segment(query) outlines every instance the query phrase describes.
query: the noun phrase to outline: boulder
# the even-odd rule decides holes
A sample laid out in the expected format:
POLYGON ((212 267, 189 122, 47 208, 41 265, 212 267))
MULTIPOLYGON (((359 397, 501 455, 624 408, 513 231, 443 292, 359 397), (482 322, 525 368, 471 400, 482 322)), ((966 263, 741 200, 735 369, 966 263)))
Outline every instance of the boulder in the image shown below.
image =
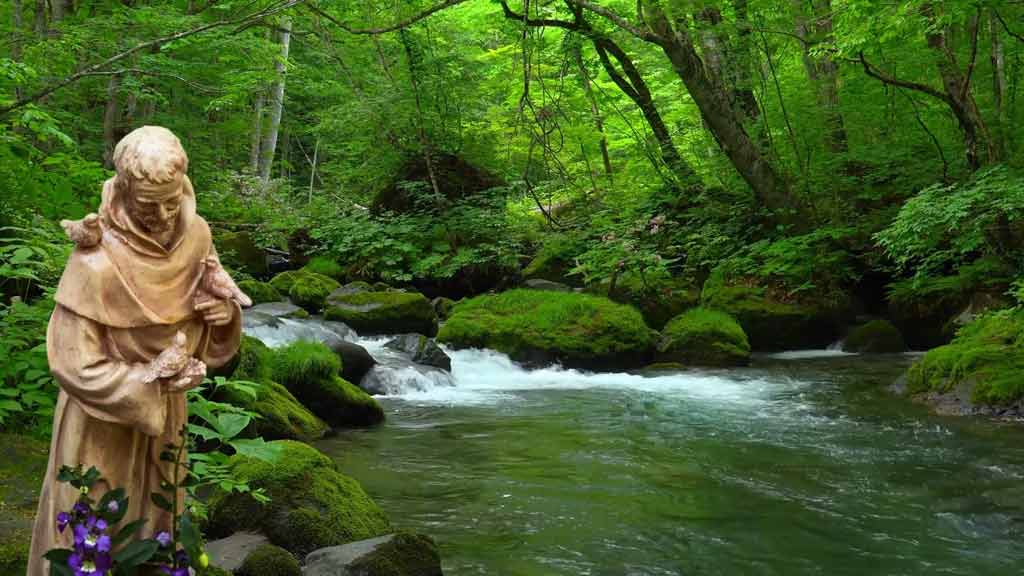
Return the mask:
POLYGON ((340 426, 367 426, 377 424, 384 420, 383 410, 376 400, 340 376, 341 364, 339 357, 327 346, 318 342, 298 341, 274 351, 272 367, 272 378, 286 387, 304 406, 331 425, 340 426))
POLYGON ((366 374, 378 363, 364 347, 354 343, 346 341, 339 341, 329 345, 332 351, 340 357, 342 362, 341 376, 346 380, 358 385, 366 374))
POLYGON ((293 303, 280 301, 274 302, 258 303, 252 307, 245 310, 242 314, 247 315, 258 316, 260 315, 272 318, 308 318, 310 313, 293 303))
POLYGON ((392 349, 401 351, 409 354, 413 362, 442 369, 451 372, 451 359, 432 339, 420 334, 404 334, 387 342, 385 346, 392 349))
POLYGON ((280 294, 288 294, 295 280, 307 273, 301 270, 288 270, 275 275, 269 282, 280 294))
POLYGON ((264 544, 250 552, 239 567, 234 572, 234 576, 302 576, 302 570, 296 558, 287 550, 271 544, 264 544))
POLYGON ((450 315, 456 302, 448 298, 439 296, 431 300, 431 304, 439 320, 446 320, 450 315))
POLYGON ((414 332, 432 336, 437 334, 437 317, 431 304, 422 294, 414 292, 394 292, 354 291, 351 283, 334 292, 328 297, 325 315, 327 319, 343 322, 361 334, 393 334, 414 332))
POLYGON ((513 360, 530 365, 560 363, 568 367, 600 370, 642 367, 649 358, 654 346, 656 332, 647 327, 638 311, 631 307, 615 303, 605 298, 585 294, 552 292, 517 289, 495 295, 485 295, 461 302, 438 335, 438 341, 456 348, 491 348, 508 354, 513 360))
POLYGON ((381 537, 323 549, 315 551, 307 556, 306 561, 305 576, 443 576, 440 558, 436 545, 428 536, 404 533, 398 533, 381 537))
POLYGON ((645 277, 632 273, 625 273, 618 278, 613 289, 608 281, 587 286, 586 292, 607 297, 614 301, 633 306, 639 310, 650 327, 660 330, 672 319, 700 304, 700 290, 687 279, 672 278, 666 275, 649 274, 645 277))
POLYGON ((255 241, 248 232, 220 231, 214 234, 214 240, 219 257, 226 266, 233 269, 243 271, 251 276, 260 277, 265 277, 269 270, 265 251, 257 245, 255 241))
POLYGON ((546 291, 565 292, 572 292, 574 288, 562 283, 538 278, 536 279, 528 279, 523 282, 522 287, 526 289, 546 291))
POLYGON ((905 351, 907 347, 902 335, 898 329, 888 320, 876 319, 852 329, 843 341, 842 349, 846 352, 865 353, 897 353, 905 351))
POLYGON ((750 346, 745 333, 737 321, 724 312, 703 308, 695 308, 684 313, 671 320, 662 331, 662 337, 658 345, 658 360, 662 362, 675 362, 693 366, 734 366, 748 364, 750 359, 750 346))
POLYGON ((300 557, 314 550, 383 535, 391 532, 389 520, 354 479, 340 473, 330 459, 311 446, 290 440, 272 441, 270 445, 280 451, 273 463, 237 455, 230 458, 231 473, 255 489, 263 489, 270 500, 264 504, 248 493, 216 492, 209 499, 209 522, 206 535, 214 538, 227 536, 240 531, 255 531, 265 534, 271 542, 300 557))
POLYGON ((239 568, 249 553, 258 548, 270 542, 264 535, 248 532, 240 532, 227 537, 207 542, 204 549, 208 555, 211 564, 229 572, 233 572, 239 568))
POLYGON ((787 297, 786 293, 778 292, 765 287, 742 282, 729 284, 716 270, 705 283, 701 295, 702 306, 723 311, 735 318, 747 335, 751 348, 756 351, 773 351, 799 349, 825 348, 836 341, 852 310, 850 301, 845 294, 837 293, 826 295, 808 295, 799 299, 787 297))
POLYGON ((239 288, 247 295, 251 298, 254 304, 270 303, 279 302, 283 300, 282 296, 271 284, 254 280, 244 280, 237 283, 239 288))
POLYGON ((306 272, 295 277, 288 291, 289 298, 297 305, 314 314, 321 312, 328 297, 332 292, 340 287, 339 283, 332 278, 316 273, 306 272))
POLYGON ((300 269, 302 271, 324 275, 340 282, 345 276, 345 269, 336 261, 326 256, 319 255, 312 258, 300 269))

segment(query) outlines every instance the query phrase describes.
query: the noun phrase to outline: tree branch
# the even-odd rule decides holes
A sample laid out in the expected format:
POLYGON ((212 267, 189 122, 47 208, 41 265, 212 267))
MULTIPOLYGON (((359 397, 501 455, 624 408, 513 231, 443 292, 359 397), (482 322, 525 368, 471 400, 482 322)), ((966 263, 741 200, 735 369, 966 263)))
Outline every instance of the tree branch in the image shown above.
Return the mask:
POLYGON ((322 10, 314 5, 310 4, 307 7, 315 13, 329 20, 343 30, 351 34, 358 35, 377 35, 400 30, 428 17, 435 13, 450 7, 466 2, 468 0, 445 0, 445 1, 394 24, 385 27, 366 29, 355 29, 322 10))
POLYGON ((610 21, 620 28, 642 40, 654 43, 661 43, 663 39, 652 32, 637 27, 621 16, 609 9, 593 3, 588 0, 568 0, 569 2, 586 9, 599 15, 610 21))
POLYGON ((1001 15, 994 9, 992 9, 993 14, 994 14, 1006 32, 1012 37, 1021 42, 1024 42, 1024 35, 1019 34, 1014 32, 1010 29, 1008 25, 1001 15))
POLYGON ((286 0, 246 16, 222 20, 170 35, 141 43, 130 49, 117 54, 66 77, 55 84, 20 99, 9 105, 0 107, 0 116, 37 101, 83 78, 91 75, 133 54, 151 47, 158 46, 219 27, 235 25, 244 25, 284 11, 307 0, 286 0))
POLYGON ((931 87, 923 84, 898 79, 886 74, 868 62, 865 57, 862 50, 859 54, 859 61, 863 66, 865 73, 887 84, 913 90, 928 94, 952 105, 952 101, 950 96, 931 87))
POLYGON ((535 27, 556 27, 582 33, 585 32, 578 24, 566 21, 554 19, 531 19, 522 14, 519 14, 510 9, 506 0, 500 0, 500 2, 505 18, 522 22, 528 26, 535 27))
POLYGON ((976 13, 970 21, 972 39, 971 40, 971 54, 967 70, 965 74, 964 81, 961 87, 960 100, 965 100, 970 89, 970 85, 977 60, 979 28, 980 28, 980 14, 981 10, 980 6, 976 8, 976 13))
POLYGON ((164 77, 177 80, 189 86, 198 91, 213 94, 225 92, 219 89, 207 87, 183 77, 173 74, 152 71, 136 68, 125 68, 115 70, 88 72, 81 75, 82 77, 103 76, 114 76, 126 74, 136 74, 144 76, 164 77))

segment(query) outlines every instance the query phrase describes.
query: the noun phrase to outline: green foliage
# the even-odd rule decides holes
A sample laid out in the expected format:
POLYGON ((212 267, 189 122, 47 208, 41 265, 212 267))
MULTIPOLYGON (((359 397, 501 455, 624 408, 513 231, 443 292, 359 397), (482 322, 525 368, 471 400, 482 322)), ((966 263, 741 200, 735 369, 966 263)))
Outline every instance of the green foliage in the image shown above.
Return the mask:
POLYGON ((1024 368, 1024 309, 1010 309, 984 315, 962 328, 951 343, 931 350, 913 365, 908 373, 908 389, 912 392, 947 392, 963 385, 969 386, 971 401, 984 405, 1009 405, 1024 399, 1024 383, 1019 376, 1024 368))
POLYGON ((400 532, 387 542, 378 546, 370 553, 356 560, 351 566, 352 570, 359 573, 373 574, 377 576, 404 576, 410 574, 426 576, 441 576, 441 560, 436 544, 429 536, 400 532))
POLYGON ((301 270, 326 276, 338 281, 342 281, 345 275, 345 271, 343 267, 334 260, 325 256, 314 256, 301 270))
POLYGON ((254 549, 247 555, 242 564, 235 572, 236 576, 301 576, 302 571, 296 558, 286 550, 276 546, 267 544, 254 549))
POLYGON ((603 365, 625 367, 643 362, 654 343, 654 332, 647 327, 639 313, 631 307, 615 303, 605 298, 582 294, 524 290, 512 290, 501 294, 480 296, 459 303, 438 335, 438 341, 457 347, 486 347, 504 352, 514 359, 522 361, 553 359, 570 366, 594 367, 603 365))
POLYGON ((341 362, 338 356, 324 345, 318 342, 304 341, 297 341, 273 352, 273 364, 272 371, 273 379, 293 390, 311 383, 329 380, 340 374, 341 362))
POLYGON ((282 296, 273 285, 255 280, 243 280, 238 282, 239 288, 247 295, 251 298, 254 304, 273 302, 278 302, 283 300, 282 296))
POLYGON ((658 345, 659 360, 666 362, 678 362, 689 365, 708 366, 726 366, 747 364, 750 356, 750 347, 746 334, 736 320, 724 312, 703 308, 695 308, 671 320, 662 331, 662 338, 658 345))

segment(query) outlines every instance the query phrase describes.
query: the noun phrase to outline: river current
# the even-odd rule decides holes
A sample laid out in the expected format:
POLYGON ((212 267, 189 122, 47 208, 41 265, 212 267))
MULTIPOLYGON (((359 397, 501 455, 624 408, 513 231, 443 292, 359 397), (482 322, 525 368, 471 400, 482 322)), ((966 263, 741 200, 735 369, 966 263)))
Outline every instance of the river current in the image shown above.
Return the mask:
MULTIPOLYGON (((756 358, 752 367, 725 371, 698 371, 656 375, 589 374, 552 368, 527 371, 490 351, 454 351, 452 379, 422 378, 380 399, 389 417, 383 427, 344 432, 318 445, 359 481, 401 529, 430 534, 440 544, 446 575, 926 575, 1008 575, 1024 573, 1024 426, 1017 424, 939 417, 884 390, 913 360, 907 356, 849 356, 823 351, 756 358)), ((372 353, 380 350, 380 341, 366 341, 372 353)))

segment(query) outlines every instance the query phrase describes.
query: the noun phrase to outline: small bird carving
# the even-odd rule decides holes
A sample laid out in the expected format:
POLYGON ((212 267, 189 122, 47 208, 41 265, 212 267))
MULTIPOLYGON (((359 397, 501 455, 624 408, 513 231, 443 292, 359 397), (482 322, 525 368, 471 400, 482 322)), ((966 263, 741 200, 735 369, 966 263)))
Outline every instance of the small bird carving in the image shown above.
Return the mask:
POLYGON ((190 358, 186 348, 187 339, 183 331, 177 331, 175 335, 171 346, 164 350, 148 364, 149 371, 144 379, 144 383, 149 383, 161 378, 168 378, 179 374, 188 366, 190 358))
POLYGON ((62 220, 60 223, 66 234, 76 245, 80 249, 87 249, 95 247, 100 243, 102 235, 102 230, 100 226, 100 219, 98 215, 94 213, 90 213, 81 220, 62 220))
POLYGON ((241 290, 230 276, 223 268, 218 260, 213 257, 208 257, 203 260, 204 269, 200 287, 204 291, 210 295, 223 300, 233 299, 243 307, 252 306, 252 299, 241 290))

